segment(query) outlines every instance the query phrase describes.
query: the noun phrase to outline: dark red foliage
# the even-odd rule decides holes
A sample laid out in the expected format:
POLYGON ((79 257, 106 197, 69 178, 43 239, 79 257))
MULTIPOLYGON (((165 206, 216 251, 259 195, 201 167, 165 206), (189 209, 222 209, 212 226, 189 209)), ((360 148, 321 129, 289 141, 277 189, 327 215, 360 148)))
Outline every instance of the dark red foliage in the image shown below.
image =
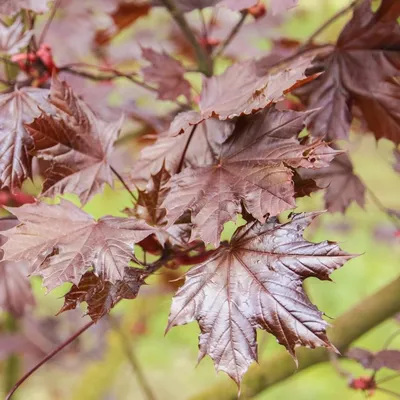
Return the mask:
MULTIPOLYGON (((0 0, 0 206, 15 216, 0 221, 0 308, 18 317, 35 304, 27 275, 39 275, 48 291, 68 282, 70 286, 60 313, 86 302, 88 315, 96 323, 123 299, 135 299, 149 276, 157 275, 164 290, 175 290, 167 329, 196 320, 200 326, 199 359, 209 354, 218 370, 223 370, 239 385, 250 364, 258 359, 256 329, 268 331, 295 358, 296 346, 335 348, 327 336, 324 315, 310 300, 302 285, 307 278, 330 280, 330 275, 353 257, 331 241, 313 243, 303 237, 304 231, 320 213, 291 214, 284 224, 285 212, 296 208, 298 199, 323 189, 326 211, 343 212, 353 203, 363 208, 367 191, 379 206, 397 225, 398 212, 384 207, 364 183, 339 139, 348 140, 353 119, 359 135, 371 130, 377 139, 384 138, 400 144, 400 1, 382 0, 374 12, 370 0, 359 0, 346 9, 353 12, 334 44, 317 43, 313 34, 305 43, 276 35, 275 29, 297 4, 298 0, 136 0, 79 1, 0 0), (132 201, 121 216, 102 216, 96 220, 82 208, 107 185, 114 189, 116 180, 132 201), (229 241, 221 236, 228 222, 236 221, 243 218, 229 241), (37 197, 25 194, 25 180, 34 180, 37 197), (252 44, 261 40, 270 44, 266 54, 252 44), (74 194, 79 205, 58 197, 74 194), (231 64, 217 76, 215 67, 231 64), (184 275, 181 266, 187 267, 184 282, 176 279, 184 275)), ((369 369, 400 369, 398 350, 367 351, 353 348, 348 355, 369 369)), ((349 387, 363 391, 376 389, 374 377, 352 379, 349 387)), ((12 349, 26 344, 21 335, 1 338, 12 349)), ((139 335, 148 331, 147 314, 133 330, 139 335)), ((394 170, 400 172, 400 152, 394 148, 394 170)), ((397 235, 398 225, 389 234, 397 235)))

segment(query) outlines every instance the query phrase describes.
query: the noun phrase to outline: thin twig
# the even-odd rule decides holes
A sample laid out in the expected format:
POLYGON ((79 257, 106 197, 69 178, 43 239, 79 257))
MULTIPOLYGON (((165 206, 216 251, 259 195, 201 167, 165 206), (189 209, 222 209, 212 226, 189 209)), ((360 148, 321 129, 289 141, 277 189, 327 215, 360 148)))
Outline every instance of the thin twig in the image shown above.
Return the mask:
POLYGON ((56 355, 62 350, 70 344, 83 333, 91 327, 95 322, 91 321, 88 323, 62 343, 59 346, 46 356, 31 369, 21 378, 17 382, 11 390, 6 396, 5 400, 10 400, 13 395, 18 388, 36 371, 48 361, 56 355))
POLYGON ((398 373, 396 373, 396 374, 385 377, 378 380, 376 382, 377 385, 381 385, 381 384, 397 378, 400 377, 400 374, 398 373))
MULTIPOLYGON (((4 372, 4 386, 6 391, 11 390, 13 386, 18 379, 20 368, 20 361, 18 356, 16 353, 12 353, 5 361, 4 372)), ((7 332, 11 334, 15 334, 19 329, 19 325, 17 319, 10 313, 6 314, 5 327, 7 332)))
MULTIPOLYGON (((136 73, 125 74, 121 72, 114 69, 109 68, 105 69, 101 67, 97 67, 101 71, 108 71, 112 74, 104 75, 98 75, 90 73, 91 72, 77 70, 73 68, 74 64, 70 64, 62 66, 58 69, 61 71, 93 80, 94 81, 109 81, 118 78, 123 78, 127 79, 138 86, 148 90, 154 93, 158 93, 158 89, 149 85, 146 83, 135 78, 136 73)), ((172 101, 182 109, 187 109, 189 108, 188 104, 180 102, 179 100, 172 101)), ((97 66, 88 64, 89 67, 94 68, 97 66)))
POLYGON ((191 132, 190 133, 184 148, 180 161, 178 165, 177 172, 178 173, 180 172, 183 166, 185 156, 188 148, 193 136, 198 125, 194 125, 191 132))
POLYGON ((396 398, 400 398, 400 394, 397 393, 387 389, 379 387, 377 387, 376 390, 383 392, 392 396, 396 398))
POLYGON ((220 46, 216 52, 215 57, 221 56, 223 52, 229 45, 236 36, 243 25, 248 14, 248 13, 249 12, 245 11, 241 14, 241 18, 239 20, 232 29, 231 31, 227 37, 220 46))
POLYGON ((376 206, 392 220, 392 222, 396 228, 400 230, 400 223, 399 219, 395 216, 392 210, 384 205, 371 189, 366 185, 364 184, 369 195, 370 195, 371 199, 376 206))
POLYGON ((51 13, 47 20, 45 25, 41 33, 39 38, 38 43, 39 47, 42 44, 45 37, 52 22, 59 7, 60 7, 63 0, 56 0, 52 8, 51 13))
POLYGON ((129 340, 126 336, 117 320, 110 315, 109 318, 115 330, 120 337, 122 346, 123 346, 125 356, 126 356, 130 364, 139 384, 147 399, 148 400, 157 400, 146 377, 142 370, 142 369, 134 351, 133 347, 129 344, 129 340))
POLYGON ((110 167, 112 171, 116 176, 125 188, 129 193, 136 203, 138 200, 134 193, 133 193, 120 174, 111 166, 112 167, 110 167))
POLYGON ((199 71, 207 76, 211 76, 213 74, 212 61, 209 56, 205 50, 198 41, 188 23, 185 17, 176 5, 174 0, 161 0, 164 5, 168 10, 172 17, 178 25, 188 41, 189 41, 195 51, 199 67, 199 71))
POLYGON ((358 1, 359 0, 354 0, 356 1, 353 1, 347 6, 336 13, 318 28, 299 48, 299 50, 303 50, 311 45, 315 38, 318 36, 327 28, 334 22, 342 16, 354 8, 358 1))

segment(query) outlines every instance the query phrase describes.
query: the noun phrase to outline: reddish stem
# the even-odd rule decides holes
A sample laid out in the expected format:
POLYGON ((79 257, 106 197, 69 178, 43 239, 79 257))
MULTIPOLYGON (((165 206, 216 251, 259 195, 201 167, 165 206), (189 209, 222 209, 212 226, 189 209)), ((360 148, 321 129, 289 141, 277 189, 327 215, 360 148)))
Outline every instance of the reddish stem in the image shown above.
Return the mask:
POLYGON ((95 322, 91 321, 88 323, 62 343, 59 346, 46 356, 38 363, 31 369, 21 378, 17 382, 11 390, 6 396, 5 400, 9 400, 20 386, 36 371, 48 361, 56 355, 62 350, 70 344, 83 333, 91 327, 95 322))

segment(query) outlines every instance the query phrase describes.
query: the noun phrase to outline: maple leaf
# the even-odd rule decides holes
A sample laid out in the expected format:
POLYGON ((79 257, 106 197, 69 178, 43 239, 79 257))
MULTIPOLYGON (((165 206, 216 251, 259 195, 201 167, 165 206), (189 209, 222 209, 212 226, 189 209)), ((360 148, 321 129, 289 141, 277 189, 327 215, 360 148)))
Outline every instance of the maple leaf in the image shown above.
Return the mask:
POLYGON ((361 364, 364 368, 368 369, 372 369, 377 371, 383 368, 388 368, 396 371, 400 371, 400 351, 396 350, 383 350, 373 353, 365 349, 357 348, 351 348, 346 354, 347 357, 352 359, 356 361, 361 364))
POLYGON ((144 220, 151 225, 161 225, 166 223, 165 215, 166 213, 165 209, 161 207, 162 203, 167 195, 169 189, 167 184, 171 177, 170 175, 163 165, 159 172, 156 174, 152 175, 144 191, 139 189, 138 194, 138 199, 134 207, 134 213, 138 218, 144 220))
POLYGON ((0 0, 0 14, 13 15, 19 12, 23 9, 31 10, 37 13, 43 13, 48 11, 48 6, 49 0, 0 0))
POLYGON ((314 78, 305 76, 305 72, 314 56, 304 56, 269 73, 265 72, 263 65, 253 60, 233 64, 221 75, 204 79, 199 105, 200 112, 189 111, 178 115, 170 130, 172 134, 178 134, 190 125, 194 125, 205 119, 216 117, 221 120, 231 119, 238 116, 251 114, 283 99, 284 94, 289 92, 303 82, 314 78))
POLYGON ((10 261, 17 261, 26 260, 29 265, 29 272, 43 277, 43 283, 50 290, 66 281, 77 285, 84 274, 92 267, 95 274, 105 280, 114 283, 124 279, 125 268, 133 256, 134 245, 154 232, 154 228, 141 221, 131 218, 105 216, 96 221, 90 215, 66 200, 62 200, 60 204, 52 205, 42 203, 28 204, 18 208, 6 208, 18 218, 20 225, 3 233, 8 239, 3 248, 5 253, 4 258, 10 261))
POLYGON ((337 244, 331 242, 311 243, 302 238, 304 230, 319 213, 295 214, 287 224, 279 224, 274 217, 264 224, 257 223, 242 227, 234 235, 230 243, 222 245, 211 259, 191 269, 186 275, 185 283, 177 292, 173 300, 167 329, 197 320, 201 330, 199 341, 199 360, 207 354, 213 359, 217 371, 223 370, 239 384, 248 367, 257 357, 256 328, 263 329, 276 336, 279 343, 285 346, 291 355, 295 357, 294 349, 300 345, 313 348, 321 346, 335 349, 326 336, 326 323, 322 318, 322 314, 309 300, 303 289, 303 281, 310 276, 323 280, 329 280, 329 275, 353 256, 341 251, 337 244))
POLYGON ((287 12, 288 10, 297 6, 299 0, 271 0, 270 3, 270 9, 272 13, 272 14, 276 15, 277 14, 281 14, 287 12))
POLYGON ((10 55, 16 54, 21 49, 27 46, 33 34, 33 31, 24 31, 24 25, 22 22, 21 17, 18 17, 11 26, 6 26, 0 23, 0 52, 6 53, 10 55))
POLYGON ((147 181, 151 175, 157 174, 164 165, 166 170, 172 175, 177 173, 180 167, 183 168, 190 165, 195 165, 212 162, 214 158, 206 148, 218 148, 232 133, 235 125, 231 122, 219 121, 214 119, 210 119, 199 124, 193 134, 193 127, 188 127, 185 132, 177 136, 170 136, 162 137, 154 144, 146 147, 142 150, 140 158, 130 173, 128 179, 132 183, 143 180, 147 181), (185 152, 185 158, 181 157, 185 152))
POLYGON ((138 199, 133 208, 123 210, 129 216, 133 216, 141 220, 146 221, 150 226, 161 227, 155 234, 160 243, 168 242, 174 245, 182 245, 187 244, 190 240, 190 236, 192 228, 190 221, 190 215, 184 215, 171 226, 167 226, 166 210, 162 205, 169 191, 169 181, 171 176, 163 164, 162 167, 158 173, 152 175, 146 186, 145 190, 138 189, 138 199))
POLYGON ((75 309, 79 303, 84 302, 88 304, 87 314, 96 322, 105 315, 109 313, 116 303, 122 299, 132 299, 136 298, 140 288, 144 283, 145 274, 143 270, 136 268, 125 267, 124 275, 124 279, 116 281, 114 284, 99 277, 91 271, 85 273, 82 277, 78 285, 74 285, 65 296, 64 305, 58 313, 59 314, 68 310, 75 309))
POLYGON ((357 202, 360 207, 364 207, 365 201, 365 186, 357 175, 353 171, 353 166, 347 154, 340 154, 332 161, 328 167, 317 170, 308 170, 302 169, 298 172, 303 179, 310 179, 314 180, 320 188, 326 188, 324 197, 326 209, 332 212, 340 212, 344 213, 353 201, 357 202))
MULTIPOLYGON (((30 283, 27 277, 27 266, 26 262, 11 262, 2 260, 3 258, 3 252, 0 248, 0 308, 8 312, 17 317, 22 316, 27 309, 35 304, 34 296, 33 296, 30 283)), ((18 221, 14 218, 0 218, 0 232, 11 228, 18 224, 18 221)), ((6 240, 5 236, 0 234, 0 247, 4 244, 6 240)))
POLYGON ((396 1, 390 0, 384 0, 376 13, 371 12, 371 0, 364 0, 355 7, 353 17, 343 29, 338 39, 335 47, 328 57, 316 60, 316 64, 325 69, 325 74, 301 89, 300 96, 306 103, 310 109, 320 108, 310 119, 310 128, 313 134, 319 136, 327 136, 332 139, 343 139, 347 138, 353 114, 353 105, 360 111, 368 126, 377 139, 384 137, 396 143, 400 143, 400 112, 398 106, 400 99, 400 86, 398 78, 400 71, 400 27, 396 19, 400 16, 400 10, 396 1))
POLYGON ((0 94, 0 188, 4 188, 8 187, 12 190, 20 188, 23 182, 26 178, 31 177, 31 157, 28 152, 32 144, 32 140, 26 131, 24 124, 32 122, 36 117, 40 115, 40 109, 50 114, 53 112, 51 105, 47 102, 48 90, 28 87, 25 87, 6 94, 0 94))
POLYGON ((287 209, 293 208, 295 204, 292 168, 320 168, 329 164, 336 152, 322 142, 300 143, 297 136, 302 131, 307 114, 290 111, 282 112, 271 107, 255 115, 239 120, 232 135, 217 148, 208 148, 207 153, 203 149, 201 153, 205 155, 205 160, 186 168, 180 173, 173 176, 171 180, 171 189, 163 204, 167 211, 167 217, 170 225, 186 211, 190 209, 195 227, 191 238, 198 234, 203 241, 217 245, 219 242, 224 223, 232 219, 242 211, 242 206, 259 221, 264 222, 266 214, 275 215, 287 209))
POLYGON ((60 82, 57 78, 53 77, 50 95, 50 101, 58 110, 57 116, 53 116, 43 113, 26 127, 34 143, 31 153, 37 157, 51 162, 51 166, 45 172, 45 179, 42 192, 45 196, 53 196, 67 192, 77 193, 83 205, 93 196, 101 191, 105 183, 113 186, 113 177, 111 167, 109 163, 109 157, 119 133, 122 120, 112 123, 107 123, 97 118, 86 105, 75 96, 71 88, 64 82, 60 82))
POLYGON ((129 3, 124 2, 119 4, 117 8, 112 10, 111 17, 113 21, 113 27, 105 30, 101 30, 96 33, 95 41, 99 45, 104 45, 108 43, 116 36, 122 31, 127 28, 132 24, 138 19, 149 14, 150 8, 150 4, 144 3, 145 4, 129 3))
POLYGON ((150 48, 142 48, 142 56, 151 63, 151 66, 143 68, 142 72, 146 81, 152 82, 158 84, 158 98, 164 100, 174 100, 181 95, 184 95, 190 102, 191 98, 191 87, 189 82, 184 77, 185 69, 181 63, 164 52, 162 53, 157 52, 150 48))

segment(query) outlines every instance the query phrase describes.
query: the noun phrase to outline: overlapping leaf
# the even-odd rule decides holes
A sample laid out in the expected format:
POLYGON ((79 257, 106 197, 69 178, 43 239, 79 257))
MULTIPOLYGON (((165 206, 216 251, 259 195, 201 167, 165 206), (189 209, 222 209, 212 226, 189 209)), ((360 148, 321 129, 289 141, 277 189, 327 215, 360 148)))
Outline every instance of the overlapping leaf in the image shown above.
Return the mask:
POLYGON ((0 188, 8 188, 12 189, 20 188, 23 181, 27 178, 31 176, 31 157, 28 151, 32 145, 32 141, 23 124, 30 123, 40 115, 40 109, 49 114, 52 113, 52 108, 46 99, 50 91, 43 89, 25 87, 6 94, 0 94, 0 188))
POLYGON ((122 120, 112 123, 107 123, 95 117, 89 108, 75 96, 71 89, 65 82, 61 82, 54 76, 51 88, 50 101, 58 110, 57 116, 53 116, 43 113, 26 127, 35 145, 31 152, 37 157, 51 162, 51 166, 45 173, 45 180, 42 193, 47 196, 53 196, 64 193, 76 193, 84 205, 91 197, 101 191, 105 183, 113 185, 113 177, 111 167, 109 163, 109 157, 119 133, 122 120))
POLYGON ((270 9, 273 14, 281 14, 286 12, 290 9, 295 7, 298 3, 298 0, 271 0, 270 3, 270 9))
POLYGON ((368 369, 372 369, 377 371, 383 368, 388 368, 396 371, 400 371, 400 351, 396 350, 383 350, 373 353, 365 349, 359 348, 352 348, 347 352, 346 356, 356 361, 361 364, 364 368, 368 369))
POLYGON ((146 81, 152 82, 158 84, 158 97, 163 100, 174 100, 181 95, 184 95, 189 101, 191 98, 191 87, 189 82, 184 77, 185 69, 181 63, 164 52, 163 53, 159 53, 149 48, 142 48, 142 56, 151 63, 151 66, 142 69, 143 74, 146 81))
MULTIPOLYGON (((19 262, 11 262, 2 260, 3 258, 3 252, 0 248, 0 308, 8 312, 17 317, 22 316, 27 309, 35 304, 35 301, 32 292, 30 283, 27 277, 27 264, 25 261, 19 262)), ((4 218, 0 220, 0 232, 11 228, 19 223, 16 219, 4 218)), ((6 240, 4 236, 0 234, 0 247, 4 244, 6 240)))
POLYGON ((11 261, 18 261, 25 260, 29 265, 30 273, 42 276, 44 285, 50 290, 66 282, 71 282, 78 285, 82 276, 92 267, 95 274, 104 280, 113 283, 124 279, 125 268, 133 256, 134 245, 155 231, 144 222, 131 218, 122 218, 106 216, 96 221, 88 214, 66 200, 62 200, 61 204, 51 205, 44 203, 29 204, 18 208, 9 208, 9 211, 16 215, 21 224, 16 227, 3 233, 8 239, 4 246, 4 259, 11 261))
POLYGON ((171 178, 171 189, 163 205, 167 210, 167 217, 170 223, 174 222, 187 210, 191 210, 194 226, 193 237, 198 234, 203 241, 217 245, 219 242, 224 223, 232 219, 242 211, 242 206, 259 221, 264 222, 266 214, 275 215, 295 206, 295 193, 292 178, 294 168, 320 168, 328 165, 337 152, 320 141, 300 143, 297 136, 302 131, 307 114, 289 111, 283 112, 270 107, 256 115, 239 120, 232 135, 218 147, 202 149, 201 153, 205 159, 193 164, 171 178))
POLYGON ((145 271, 135 268, 125 267, 124 276, 123 280, 118 280, 114 284, 99 277, 91 271, 85 273, 82 277, 78 286, 74 285, 65 296, 64 304, 59 313, 76 308, 80 302, 85 302, 88 304, 87 314, 96 322, 110 311, 120 299, 132 299, 136 298, 140 288, 144 283, 145 271))
POLYGON ((345 212, 352 202, 356 202, 362 208, 365 202, 365 189, 364 185, 358 176, 353 171, 353 166, 347 154, 340 154, 332 161, 328 167, 317 170, 309 170, 301 169, 300 174, 303 179, 310 179, 314 180, 320 188, 326 188, 324 197, 326 209, 332 212, 345 212))
POLYGON ((53 0, 0 0, 0 14, 13 15, 22 10, 20 9, 26 9, 31 10, 37 13, 43 13, 48 11, 48 4, 53 0))
POLYGON ((22 22, 21 18, 17 18, 12 25, 6 26, 0 23, 0 53, 6 53, 10 55, 16 54, 20 50, 28 45, 33 33, 32 31, 24 31, 24 25, 22 22))
POLYGON ((368 128, 373 132, 377 139, 384 137, 396 143, 400 143, 400 86, 398 78, 400 74, 400 27, 396 19, 400 16, 399 4, 397 0, 383 0, 380 7, 375 14, 371 11, 371 0, 363 0, 355 8, 353 17, 341 32, 333 52, 326 58, 315 62, 325 69, 325 73, 315 81, 310 83, 300 92, 310 109, 320 108, 318 112, 313 115, 310 122, 310 128, 314 135, 325 136, 334 139, 342 139, 347 138, 353 114, 352 106, 356 106, 360 111, 367 124, 368 128))
POLYGON ((199 105, 200 109, 198 113, 191 111, 179 114, 170 129, 171 134, 177 134, 189 126, 211 117, 216 117, 221 120, 232 119, 238 116, 251 114, 281 100, 285 94, 302 83, 313 78, 305 76, 305 71, 309 66, 313 57, 310 55, 306 57, 300 57, 294 61, 270 72, 265 72, 263 65, 253 60, 233 64, 221 75, 204 79, 199 105))
POLYGON ((148 146, 142 150, 140 158, 131 172, 129 180, 133 182, 148 179, 159 172, 164 164, 166 170, 172 175, 177 173, 181 169, 191 165, 207 164, 212 162, 214 158, 207 150, 208 147, 217 149, 232 133, 235 125, 230 122, 226 122, 210 119, 199 124, 194 132, 192 127, 188 128, 183 134, 171 137, 169 136, 160 138, 154 145, 148 146))
POLYGON ((276 336, 279 343, 285 346, 293 357, 296 346, 317 347, 321 346, 335 349, 328 339, 325 331, 327 324, 322 318, 322 314, 309 300, 303 289, 303 281, 310 276, 326 281, 332 272, 343 265, 352 256, 340 250, 337 244, 330 242, 312 243, 303 239, 303 231, 317 215, 316 213, 294 215, 289 223, 279 224, 275 219, 271 219, 265 224, 257 223, 240 228, 235 234, 230 244, 222 246, 210 260, 191 269, 186 275, 185 283, 178 291, 174 297, 169 318, 168 328, 197 320, 201 330, 199 341, 200 359, 207 354, 213 359, 216 369, 225 371, 239 384, 248 367, 257 357, 256 328, 263 329, 276 336))

